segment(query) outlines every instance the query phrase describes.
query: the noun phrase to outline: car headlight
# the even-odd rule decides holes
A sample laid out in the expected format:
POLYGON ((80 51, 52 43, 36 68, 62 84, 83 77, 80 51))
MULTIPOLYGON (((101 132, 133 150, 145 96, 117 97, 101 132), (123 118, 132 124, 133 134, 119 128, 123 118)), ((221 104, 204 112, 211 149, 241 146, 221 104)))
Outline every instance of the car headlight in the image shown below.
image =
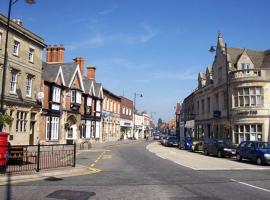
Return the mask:
POLYGON ((228 151, 231 152, 233 150, 226 148, 224 148, 224 151, 228 151))
POLYGON ((268 159, 270 159, 270 154, 264 154, 264 157, 268 159))

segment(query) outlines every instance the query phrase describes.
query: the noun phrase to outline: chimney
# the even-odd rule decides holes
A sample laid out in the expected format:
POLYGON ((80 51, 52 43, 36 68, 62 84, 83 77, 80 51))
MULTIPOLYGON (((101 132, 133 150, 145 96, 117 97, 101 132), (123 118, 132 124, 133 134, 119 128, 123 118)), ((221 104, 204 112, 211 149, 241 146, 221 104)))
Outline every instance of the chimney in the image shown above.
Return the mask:
POLYGON ((84 60, 85 62, 84 57, 77 57, 73 59, 75 62, 79 64, 80 71, 82 76, 84 75, 84 60))
POLYGON ((58 46, 56 45, 53 46, 49 45, 46 49, 46 62, 49 63, 63 63, 64 61, 64 51, 65 49, 63 45, 58 46))
POLYGON ((87 69, 87 79, 94 79, 95 81, 95 71, 96 69, 94 65, 90 66, 88 66, 87 69))

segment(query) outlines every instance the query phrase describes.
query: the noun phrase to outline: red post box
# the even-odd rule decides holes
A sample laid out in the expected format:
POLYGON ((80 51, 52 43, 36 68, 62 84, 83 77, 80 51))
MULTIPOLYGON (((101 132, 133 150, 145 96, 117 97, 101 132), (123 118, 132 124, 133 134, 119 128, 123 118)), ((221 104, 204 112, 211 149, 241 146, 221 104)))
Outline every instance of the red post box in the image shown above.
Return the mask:
POLYGON ((8 136, 9 134, 4 132, 0 132, 0 167, 5 167, 6 165, 7 154, 8 148, 8 136))

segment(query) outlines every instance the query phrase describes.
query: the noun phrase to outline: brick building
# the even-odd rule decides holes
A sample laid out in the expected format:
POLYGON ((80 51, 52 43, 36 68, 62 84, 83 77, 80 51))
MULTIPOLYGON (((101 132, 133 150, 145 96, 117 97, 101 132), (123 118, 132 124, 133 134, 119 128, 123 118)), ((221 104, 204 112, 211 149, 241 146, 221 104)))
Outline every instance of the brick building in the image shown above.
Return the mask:
POLYGON ((42 114, 43 119, 41 123, 42 130, 40 140, 43 143, 71 143, 75 142, 80 143, 86 142, 100 137, 100 126, 102 102, 102 88, 101 84, 97 84, 93 78, 94 77, 83 77, 84 69, 84 57, 76 57, 73 61, 68 63, 64 62, 64 46, 48 46, 47 48, 46 63, 43 63, 43 72, 42 72, 44 96, 42 114))
POLYGON ((133 128, 133 101, 132 101, 125 97, 121 96, 120 95, 121 100, 120 109, 120 121, 121 137, 125 138, 124 139, 128 138, 132 138, 133 134, 132 132, 133 128))

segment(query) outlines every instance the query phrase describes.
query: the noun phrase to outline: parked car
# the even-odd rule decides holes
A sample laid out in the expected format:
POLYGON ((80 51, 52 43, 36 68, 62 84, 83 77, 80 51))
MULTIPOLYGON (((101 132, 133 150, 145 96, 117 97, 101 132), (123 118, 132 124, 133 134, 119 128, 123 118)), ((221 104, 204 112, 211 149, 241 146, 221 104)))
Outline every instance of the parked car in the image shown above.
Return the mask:
POLYGON ((203 151, 204 145, 204 140, 193 140, 192 142, 191 151, 195 152, 196 151, 203 151))
POLYGON ((213 155, 217 155, 218 157, 233 156, 236 154, 236 145, 233 145, 230 141, 226 140, 223 140, 211 139, 204 142, 204 148, 203 146, 204 152, 204 154, 207 155, 211 154, 213 155))
POLYGON ((160 138, 160 134, 159 133, 155 133, 153 136, 154 141, 155 140, 159 140, 160 138))
POLYGON ((236 150, 236 159, 240 162, 243 158, 249 160, 256 162, 259 165, 266 164, 270 164, 270 143, 258 141, 245 141, 240 143, 236 150))
POLYGON ((187 137, 180 139, 179 146, 180 149, 191 150, 192 146, 193 138, 191 137, 187 137))
POLYGON ((160 142, 163 146, 165 144, 167 137, 167 135, 161 135, 160 138, 160 142))
POLYGON ((176 136, 167 136, 166 140, 164 145, 167 146, 178 146, 178 140, 176 136))

